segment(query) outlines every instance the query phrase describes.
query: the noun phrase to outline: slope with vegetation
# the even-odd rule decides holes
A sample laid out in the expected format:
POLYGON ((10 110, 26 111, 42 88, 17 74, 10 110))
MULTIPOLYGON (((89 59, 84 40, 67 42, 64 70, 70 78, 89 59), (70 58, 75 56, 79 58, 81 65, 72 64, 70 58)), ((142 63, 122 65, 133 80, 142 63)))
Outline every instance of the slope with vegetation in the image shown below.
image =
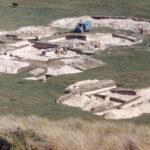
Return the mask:
POLYGON ((149 142, 150 135, 150 127, 145 125, 141 125, 129 124, 123 122, 118 124, 112 122, 102 121, 97 121, 91 122, 78 119, 71 119, 56 121, 50 121, 46 119, 43 119, 33 116, 25 118, 17 118, 13 116, 9 116, 0 118, 0 135, 1 133, 0 142, 0 148, 4 150, 8 150, 12 149, 17 150, 150 150, 150 140, 149 142))

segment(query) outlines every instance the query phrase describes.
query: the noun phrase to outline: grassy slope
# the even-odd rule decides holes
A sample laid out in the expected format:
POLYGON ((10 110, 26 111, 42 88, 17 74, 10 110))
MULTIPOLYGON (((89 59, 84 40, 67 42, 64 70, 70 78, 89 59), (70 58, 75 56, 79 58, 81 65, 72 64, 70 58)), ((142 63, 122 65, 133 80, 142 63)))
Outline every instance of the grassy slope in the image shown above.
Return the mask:
POLYGON ((5 0, 1 0, 0 3, 0 29, 13 29, 21 26, 28 25, 33 25, 46 24, 48 23, 50 19, 54 19, 59 18, 71 16, 86 15, 118 15, 139 17, 148 18, 150 17, 150 8, 149 10, 150 5, 149 0, 117 0, 108 0, 110 1, 102 0, 74 0, 76 1, 70 0, 17 0, 14 1, 20 3, 19 4, 21 5, 17 8, 11 8, 11 4, 14 0, 5 0))
POLYGON ((48 119, 39 118, 32 116, 25 118, 19 118, 7 116, 0 118, 0 147, 6 148, 9 150, 11 146, 13 150, 49 150, 47 149, 56 150, 150 150, 150 140, 149 142, 150 135, 150 126, 142 125, 128 124, 124 122, 115 124, 113 122, 103 121, 97 121, 93 122, 85 121, 79 119, 75 119, 71 118, 66 120, 52 121, 46 120, 48 119))

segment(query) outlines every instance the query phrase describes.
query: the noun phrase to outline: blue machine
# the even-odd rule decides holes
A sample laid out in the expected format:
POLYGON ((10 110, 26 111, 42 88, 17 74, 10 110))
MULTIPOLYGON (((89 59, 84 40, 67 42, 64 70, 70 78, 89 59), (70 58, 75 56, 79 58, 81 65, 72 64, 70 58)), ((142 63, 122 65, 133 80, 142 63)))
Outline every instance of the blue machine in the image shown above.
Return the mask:
POLYGON ((75 32, 81 32, 79 33, 84 32, 91 31, 93 28, 92 22, 90 21, 85 21, 87 22, 82 22, 78 23, 75 29, 75 32))

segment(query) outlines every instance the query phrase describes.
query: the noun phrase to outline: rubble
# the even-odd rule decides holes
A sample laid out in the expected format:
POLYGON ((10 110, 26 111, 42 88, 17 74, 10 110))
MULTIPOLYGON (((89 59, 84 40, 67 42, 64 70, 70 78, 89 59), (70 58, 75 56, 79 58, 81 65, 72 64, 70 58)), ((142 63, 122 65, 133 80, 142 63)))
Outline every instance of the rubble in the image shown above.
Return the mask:
POLYGON ((45 68, 37 68, 29 72, 30 75, 36 77, 41 75, 45 73, 46 72, 45 68))
POLYGON ((74 94, 86 92, 95 90, 108 87, 115 86, 115 82, 112 80, 101 80, 101 81, 96 79, 94 80, 87 80, 76 82, 75 84, 71 85, 65 89, 65 92, 68 93, 74 93, 74 94))

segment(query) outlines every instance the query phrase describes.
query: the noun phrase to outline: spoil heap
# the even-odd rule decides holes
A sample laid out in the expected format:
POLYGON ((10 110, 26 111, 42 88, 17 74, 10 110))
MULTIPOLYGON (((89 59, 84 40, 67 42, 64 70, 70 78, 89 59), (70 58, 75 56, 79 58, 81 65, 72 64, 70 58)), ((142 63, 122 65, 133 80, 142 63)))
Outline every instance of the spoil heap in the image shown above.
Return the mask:
POLYGON ((76 94, 86 92, 93 91, 99 89, 105 88, 108 87, 115 86, 115 82, 112 80, 100 80, 94 79, 96 80, 87 80, 76 82, 75 84, 71 85, 70 86, 66 88, 65 93, 71 93, 76 94))

